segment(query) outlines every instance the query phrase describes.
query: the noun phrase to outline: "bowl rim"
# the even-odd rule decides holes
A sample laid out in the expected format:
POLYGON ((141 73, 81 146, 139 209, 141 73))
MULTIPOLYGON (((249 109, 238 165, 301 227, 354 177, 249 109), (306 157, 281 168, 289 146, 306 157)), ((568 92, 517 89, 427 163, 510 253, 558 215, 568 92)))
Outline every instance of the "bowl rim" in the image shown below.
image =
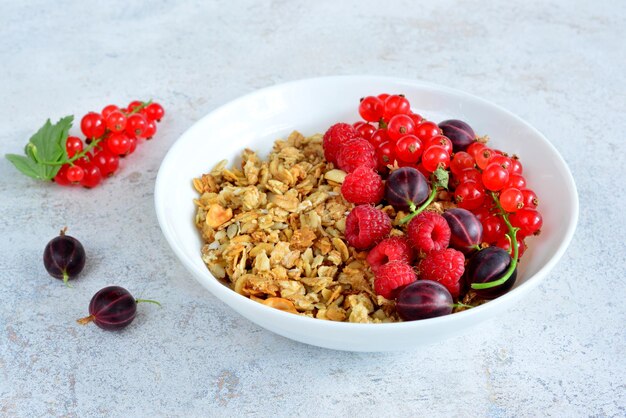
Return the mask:
POLYGON ((516 300, 522 295, 538 285, 548 273, 560 260, 572 241, 579 218, 579 198, 575 182, 568 165, 553 144, 536 128, 512 112, 492 102, 470 93, 433 83, 414 79, 372 75, 335 75, 300 79, 272 85, 257 89, 220 105, 195 122, 182 133, 170 147, 161 163, 156 177, 154 193, 155 210, 160 227, 170 247, 187 270, 220 300, 236 310, 231 304, 244 303, 254 310, 258 309, 271 319, 299 322, 314 327, 355 330, 359 328, 393 330, 412 329, 467 319, 480 315, 486 311, 495 310, 505 304, 516 300), (191 258, 178 246, 166 222, 165 208, 167 201, 164 197, 165 172, 175 157, 176 151, 190 134, 207 119, 215 117, 242 102, 279 90, 303 84, 326 82, 337 82, 343 80, 384 82, 407 85, 419 88, 427 88, 459 96, 466 99, 476 101, 503 113, 522 124, 545 143, 557 157, 566 177, 566 183, 572 215, 566 229, 565 235, 552 257, 533 275, 529 277, 521 284, 505 294, 476 307, 452 314, 423 320, 386 323, 358 323, 329 321, 286 312, 261 304, 230 289, 213 276, 208 269, 201 271, 191 262, 191 258))

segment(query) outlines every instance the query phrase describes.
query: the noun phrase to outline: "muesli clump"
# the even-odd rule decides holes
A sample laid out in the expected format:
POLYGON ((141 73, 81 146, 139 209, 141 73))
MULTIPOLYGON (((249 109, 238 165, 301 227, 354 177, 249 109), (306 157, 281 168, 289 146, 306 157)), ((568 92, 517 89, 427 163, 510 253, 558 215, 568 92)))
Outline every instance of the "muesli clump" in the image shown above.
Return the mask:
MULTIPOLYGON (((256 301, 284 311, 321 319, 366 323, 393 322, 398 320, 394 302, 376 294, 373 288, 374 276, 366 261, 367 251, 359 251, 347 245, 345 237, 346 217, 354 206, 341 196, 341 185, 347 174, 325 160, 321 135, 306 137, 295 131, 285 140, 277 140, 267 159, 263 160, 253 150, 243 150, 240 167, 227 168, 227 161, 221 161, 208 173, 192 181, 200 196, 195 201, 197 208, 195 222, 205 243, 202 249, 202 258, 214 276, 225 281, 235 291, 256 301)), ((392 207, 385 209, 392 219, 397 215, 392 207)), ((401 230, 392 230, 392 234, 401 235, 401 230)))

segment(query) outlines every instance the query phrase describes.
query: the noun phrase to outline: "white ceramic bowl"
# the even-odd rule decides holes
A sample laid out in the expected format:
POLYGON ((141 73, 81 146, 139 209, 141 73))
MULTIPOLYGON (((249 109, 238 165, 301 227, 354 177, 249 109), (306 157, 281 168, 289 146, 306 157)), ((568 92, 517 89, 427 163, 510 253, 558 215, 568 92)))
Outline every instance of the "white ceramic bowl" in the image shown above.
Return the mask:
POLYGON ((562 256, 573 236, 578 217, 578 199, 575 184, 567 166, 557 151, 541 133, 513 114, 487 101, 456 90, 416 81, 372 76, 337 76, 296 81, 259 90, 226 104, 210 113, 187 130, 170 149, 163 161, 156 180, 155 199, 156 212, 164 235, 177 256, 194 277, 216 297, 253 322, 280 335, 305 343, 333 349, 357 351, 379 351, 406 350, 462 333, 486 319, 497 317, 543 280, 562 256), (212 276, 199 256, 202 243, 193 221, 195 212, 193 200, 197 195, 192 186, 192 179, 210 170, 216 162, 225 158, 233 162, 245 146, 267 154, 274 140, 297 130, 307 135, 325 131, 330 125, 339 121, 359 121, 357 110, 359 98, 383 92, 402 93, 410 100, 413 110, 431 120, 438 121, 450 118, 461 119, 469 123, 479 135, 488 134, 494 146, 519 156, 524 166, 524 175, 541 200, 540 208, 544 221, 541 236, 530 239, 530 247, 521 262, 515 287, 508 293, 479 307, 447 316, 418 321, 388 324, 359 324, 331 322, 286 313, 247 299, 228 288, 212 276))

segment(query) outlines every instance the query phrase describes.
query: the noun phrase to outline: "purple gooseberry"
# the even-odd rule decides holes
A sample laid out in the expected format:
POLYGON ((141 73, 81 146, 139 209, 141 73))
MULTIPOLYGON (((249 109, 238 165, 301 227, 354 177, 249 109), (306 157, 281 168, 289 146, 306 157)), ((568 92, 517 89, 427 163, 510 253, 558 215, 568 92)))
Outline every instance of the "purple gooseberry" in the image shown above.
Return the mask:
POLYGON ((427 180, 421 172, 414 168, 410 167, 402 167, 392 172, 388 177, 385 184, 385 200, 397 210, 408 210, 411 203, 417 206, 425 202, 429 195, 429 188, 427 180))
MULTIPOLYGON (((470 288, 472 284, 482 284, 495 281, 504 277, 512 261, 511 257, 507 251, 498 247, 488 247, 477 252, 470 258, 465 270, 465 279, 470 288)), ((472 289, 478 296, 485 299, 493 299, 507 292, 511 289, 515 282, 517 274, 517 268, 515 268, 510 276, 503 283, 496 286, 484 289, 472 289)))
POLYGON ((95 294, 92 298, 89 305, 89 316, 78 320, 79 323, 84 325, 90 322, 94 322, 99 327, 106 330, 116 330, 121 329, 129 325, 135 319, 137 303, 144 302, 156 303, 160 306, 159 302, 145 299, 135 299, 128 290, 118 286, 110 286, 102 289, 95 294))
POLYGON ((442 216, 446 219, 451 231, 450 246, 466 254, 470 254, 478 249, 482 241, 483 229, 482 223, 478 219, 473 213, 465 209, 459 208, 453 208, 444 212, 442 216))
POLYGON ((450 139, 453 145, 453 152, 465 151, 470 144, 476 140, 474 131, 467 123, 460 120, 451 119, 440 122, 438 125, 444 135, 450 139))
POLYGON ((409 321, 429 318, 451 314, 454 307, 453 299, 449 291, 441 284, 437 282, 429 280, 418 280, 403 288, 398 295, 396 305, 398 315, 405 321, 409 321))
POLYGON ((69 286, 68 280, 74 278, 83 270, 86 259, 85 251, 82 245, 77 239, 66 234, 67 228, 60 230, 60 235, 49 241, 44 250, 43 259, 44 265, 49 274, 58 279, 62 279, 65 284, 69 286))

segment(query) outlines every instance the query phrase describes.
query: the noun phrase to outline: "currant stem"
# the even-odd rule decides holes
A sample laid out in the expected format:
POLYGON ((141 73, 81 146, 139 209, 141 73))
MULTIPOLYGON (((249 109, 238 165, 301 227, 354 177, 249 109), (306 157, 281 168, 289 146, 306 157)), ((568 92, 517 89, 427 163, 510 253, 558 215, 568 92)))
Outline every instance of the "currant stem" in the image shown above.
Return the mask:
POLYGON ((135 108, 130 112, 126 113, 126 116, 129 116, 133 114, 137 113, 145 108, 152 103, 152 99, 151 99, 146 102, 141 102, 143 103, 139 106, 135 108))
MULTIPOLYGON (((412 210, 412 213, 411 213, 400 220, 399 223, 401 225, 408 222, 416 216, 425 210, 432 202, 435 198, 437 194, 437 187, 433 186, 432 190, 428 198, 421 206, 416 209, 412 210)), ((415 206, 413 204, 413 209, 415 206)))
POLYGON ((148 303, 152 303, 158 305, 159 307, 163 307, 162 306, 158 301, 145 299, 135 299, 136 304, 137 303, 141 303, 143 302, 148 303))
POLYGON ((500 204, 497 195, 493 192, 491 192, 492 197, 508 229, 508 235, 511 241, 511 245, 513 249, 513 253, 512 260, 509 267, 501 278, 492 282, 482 283, 473 283, 470 288, 479 290, 492 288, 501 285, 507 281, 513 273, 517 267, 519 251, 516 234, 519 229, 512 226, 506 213, 500 204))
POLYGON ((77 153, 72 157, 61 161, 51 162, 45 161, 41 161, 40 164, 55 166, 63 165, 67 164, 71 164, 78 159, 83 157, 96 146, 97 146, 103 138, 93 138, 92 142, 82 151, 77 153))

